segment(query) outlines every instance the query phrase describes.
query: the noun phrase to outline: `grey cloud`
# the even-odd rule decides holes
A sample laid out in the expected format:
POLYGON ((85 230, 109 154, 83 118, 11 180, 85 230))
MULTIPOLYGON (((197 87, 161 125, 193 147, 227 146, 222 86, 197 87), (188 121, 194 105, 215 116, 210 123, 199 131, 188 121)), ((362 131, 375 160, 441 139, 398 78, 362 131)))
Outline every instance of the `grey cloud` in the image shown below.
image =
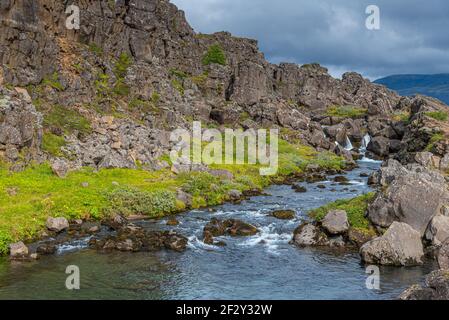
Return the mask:
POLYGON ((449 72, 449 38, 447 34, 449 27, 449 3, 445 0, 314 0, 273 0, 171 0, 185 11, 189 21, 196 31, 206 33, 227 30, 238 36, 254 38, 259 40, 259 46, 269 60, 276 63, 283 61, 302 63, 318 62, 327 67, 336 76, 345 71, 357 71, 368 77, 373 78, 399 73, 438 73, 449 72), (365 29, 365 8, 371 4, 379 6, 381 14, 381 29, 376 32, 365 29))

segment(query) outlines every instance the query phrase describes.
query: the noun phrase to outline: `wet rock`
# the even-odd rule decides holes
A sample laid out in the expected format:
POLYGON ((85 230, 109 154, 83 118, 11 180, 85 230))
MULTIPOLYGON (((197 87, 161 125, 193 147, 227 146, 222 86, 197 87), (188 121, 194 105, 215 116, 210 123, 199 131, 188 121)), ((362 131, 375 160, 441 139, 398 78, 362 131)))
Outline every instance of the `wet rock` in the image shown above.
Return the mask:
POLYGON ((449 239, 447 239, 441 246, 438 252, 437 259, 440 269, 445 269, 449 270, 449 239))
POLYGON ((13 259, 22 259, 27 257, 29 253, 29 250, 27 246, 22 242, 18 242, 9 245, 10 254, 10 258, 13 259))
POLYGON ((436 215, 431 221, 426 232, 426 236, 427 240, 431 241, 432 245, 438 246, 442 244, 445 240, 449 238, 449 217, 441 215, 436 215))
POLYGON ((404 300, 449 300, 449 270, 436 270, 429 274, 426 278, 424 287, 420 285, 415 285, 406 290, 400 295, 399 299, 404 300))
POLYGON ((52 243, 43 243, 45 244, 41 244, 36 248, 36 252, 41 255, 50 255, 54 254, 57 250, 57 245, 56 245, 52 243))
POLYGON ((118 214, 114 214, 112 217, 104 221, 103 220, 103 224, 115 230, 118 230, 125 226, 128 222, 128 220, 124 217, 123 216, 118 214))
POLYGON ((328 246, 329 242, 328 238, 325 233, 321 231, 318 227, 308 223, 304 223, 297 228, 294 232, 293 239, 293 243, 301 247, 310 246, 328 246))
POLYGON ((335 177, 334 177, 333 181, 339 183, 349 182, 349 180, 344 176, 337 176, 335 177))
POLYGON ((229 198, 230 196, 230 200, 235 201, 240 200, 242 197, 242 192, 238 190, 237 190, 233 189, 235 190, 230 190, 228 193, 229 198))
POLYGON ((371 240, 375 237, 374 234, 370 234, 370 233, 359 230, 358 229, 350 228, 348 232, 348 239, 350 243, 351 243, 358 248, 359 248, 366 243, 371 240))
POLYGON ((326 189, 326 186, 323 184, 319 184, 318 183, 317 188, 322 189, 326 189))
POLYGON ((292 185, 292 188, 295 192, 300 193, 306 193, 307 191, 308 190, 304 187, 299 185, 294 185, 296 184, 292 185))
POLYGON ((369 174, 367 173, 360 173, 360 175, 358 176, 363 177, 369 177, 369 174))
POLYGON ((185 250, 187 246, 188 240, 187 238, 178 234, 174 232, 170 232, 163 234, 165 235, 164 244, 166 248, 174 251, 181 252, 185 250))
POLYGON ((61 232, 69 228, 69 223, 67 219, 63 217, 53 218, 54 217, 49 217, 46 222, 46 226, 48 230, 56 232, 61 232))
POLYGON ((295 218, 296 214, 296 212, 292 210, 278 210, 271 212, 271 214, 270 215, 278 219, 285 220, 290 220, 295 218))
POLYGON ((375 136, 377 137, 372 138, 370 142, 367 147, 367 151, 368 150, 381 157, 385 157, 389 155, 390 151, 390 141, 388 138, 381 136, 375 136))
POLYGON ((405 223, 394 222, 383 236, 379 237, 368 242, 361 247, 360 252, 363 261, 369 264, 374 264, 398 266, 408 266, 419 265, 423 263, 424 252, 420 233, 405 223))
POLYGON ((325 216, 321 222, 323 228, 328 232, 333 235, 337 235, 342 234, 347 232, 349 228, 349 224, 347 215, 346 211, 342 210, 332 210, 325 216))
POLYGON ((176 219, 172 217, 172 218, 169 219, 166 224, 169 226, 174 226, 179 225, 180 222, 176 219))
POLYGON ((226 235, 235 236, 249 236, 257 234, 259 231, 256 227, 240 220, 234 219, 229 219, 221 221, 220 219, 212 218, 210 222, 204 227, 204 233, 209 232, 214 237, 226 235))

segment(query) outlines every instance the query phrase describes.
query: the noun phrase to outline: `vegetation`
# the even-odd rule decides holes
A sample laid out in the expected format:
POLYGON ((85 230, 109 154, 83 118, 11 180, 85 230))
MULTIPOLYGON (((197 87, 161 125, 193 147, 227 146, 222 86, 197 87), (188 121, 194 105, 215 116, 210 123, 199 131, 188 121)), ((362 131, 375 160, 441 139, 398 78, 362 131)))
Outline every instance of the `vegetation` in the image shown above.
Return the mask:
POLYGON ((444 140, 444 135, 441 133, 434 133, 431 137, 425 150, 428 151, 432 151, 437 143, 443 140, 444 140))
POLYGON ((45 132, 43 135, 42 148, 42 150, 53 156, 58 157, 63 157, 63 152, 62 154, 61 148, 66 145, 66 141, 65 141, 64 137, 58 136, 49 132, 45 132))
POLYGON ((131 58, 125 53, 121 53, 119 57, 114 66, 114 73, 116 77, 117 80, 114 87, 114 93, 119 96, 128 96, 130 93, 130 87, 125 83, 125 79, 127 72, 128 68, 131 66, 132 62, 131 58))
POLYGON ((220 45, 216 44, 211 46, 210 46, 207 52, 204 56, 202 60, 203 65, 209 65, 214 63, 217 64, 222 65, 226 65, 226 57, 224 52, 220 45))
MULTIPOLYGON (((61 179, 54 175, 48 164, 30 166, 24 172, 10 173, 6 164, 0 164, 0 253, 6 253, 8 244, 20 240, 30 240, 37 237, 43 229, 48 216, 61 216, 71 219, 101 219, 113 213, 129 214, 143 214, 153 217, 161 217, 184 209, 186 205, 175 198, 176 190, 181 189, 193 195, 193 208, 220 204, 228 199, 228 192, 233 189, 243 191, 256 188, 261 189, 273 182, 278 181, 284 176, 303 171, 308 164, 318 164, 326 168, 344 168, 344 160, 332 154, 317 153, 314 149, 298 144, 291 144, 281 140, 279 144, 279 170, 277 176, 261 176, 259 172, 260 165, 233 165, 210 165, 215 169, 224 169, 230 171, 235 178, 231 181, 203 172, 194 172, 175 175, 168 169, 150 172, 140 169, 103 169, 98 171, 88 168, 69 173, 66 178, 61 179), (12 189, 17 191, 13 193, 8 193, 12 189)), ((47 151, 57 155, 64 142, 62 138, 47 132, 44 136, 44 143, 47 151)), ((68 126, 73 128, 78 122, 68 121, 68 126)), ((170 160, 167 155, 162 159, 170 160)))
POLYGON ((332 106, 328 108, 326 114, 329 116, 345 118, 357 118, 365 116, 367 113, 367 109, 354 106, 348 106, 332 106))
POLYGON ((444 111, 436 111, 432 112, 425 112, 425 115, 439 121, 447 121, 448 119, 448 113, 444 111))
POLYGON ((73 109, 67 108, 59 105, 55 105, 50 107, 51 109, 46 111, 44 118, 44 126, 48 128, 57 128, 63 130, 66 134, 70 134, 76 131, 86 135, 90 133, 92 129, 91 128, 90 122, 77 111, 73 109))
POLYGON ((63 91, 64 90, 64 86, 60 83, 59 78, 59 76, 57 72, 56 72, 51 75, 44 78, 42 84, 46 86, 48 86, 54 89, 59 91, 63 91))
POLYGON ((100 47, 95 43, 91 43, 89 46, 89 51, 90 51, 98 56, 103 54, 103 49, 100 47))
POLYGON ((344 200, 338 200, 335 202, 331 203, 319 208, 309 211, 309 216, 313 218, 317 221, 321 221, 326 215, 329 211, 334 210, 345 210, 347 213, 350 226, 357 229, 367 231, 369 230, 369 222, 365 215, 369 203, 374 199, 374 193, 369 193, 352 199, 344 200))

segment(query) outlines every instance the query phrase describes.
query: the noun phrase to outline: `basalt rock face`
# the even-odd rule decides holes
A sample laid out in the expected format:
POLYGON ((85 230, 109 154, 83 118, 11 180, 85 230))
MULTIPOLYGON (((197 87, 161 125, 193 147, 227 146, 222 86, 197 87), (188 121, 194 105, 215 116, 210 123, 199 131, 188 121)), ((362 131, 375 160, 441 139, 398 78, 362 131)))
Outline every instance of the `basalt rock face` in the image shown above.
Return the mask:
MULTIPOLYGON (((367 116, 344 122, 345 133, 352 139, 360 140, 364 133, 362 129, 379 117, 384 118, 408 104, 396 94, 382 86, 371 83, 356 73, 346 73, 341 80, 332 78, 324 68, 316 64, 300 66, 293 64, 270 65, 259 50, 255 40, 234 37, 225 31, 209 35, 195 33, 186 20, 183 12, 166 0, 79 1, 64 1, 0 0, 0 22, 2 29, 0 37, 0 83, 27 88, 32 99, 39 102, 39 110, 46 116, 55 104, 80 114, 90 123, 94 130, 86 135, 62 132, 61 128, 44 127, 44 131, 59 135, 67 141, 62 151, 66 157, 76 160, 73 166, 87 165, 98 167, 133 167, 136 160, 151 167, 160 165, 153 161, 170 147, 165 138, 156 142, 170 130, 179 127, 187 127, 191 119, 222 125, 240 126, 244 128, 283 127, 293 130, 302 141, 320 150, 338 151, 332 138, 325 135, 320 123, 338 124, 344 119, 330 119, 324 114, 327 108, 334 105, 358 106, 367 110, 367 116), (66 8, 73 4, 80 8, 80 29, 68 29, 66 8), (204 61, 209 51, 218 46, 223 53, 224 61, 204 61), (119 117, 105 125, 103 115, 119 117), (136 145, 144 146, 145 150, 135 149, 136 145)), ((385 120, 380 120, 380 125, 369 128, 369 132, 392 135, 382 131, 385 120)))

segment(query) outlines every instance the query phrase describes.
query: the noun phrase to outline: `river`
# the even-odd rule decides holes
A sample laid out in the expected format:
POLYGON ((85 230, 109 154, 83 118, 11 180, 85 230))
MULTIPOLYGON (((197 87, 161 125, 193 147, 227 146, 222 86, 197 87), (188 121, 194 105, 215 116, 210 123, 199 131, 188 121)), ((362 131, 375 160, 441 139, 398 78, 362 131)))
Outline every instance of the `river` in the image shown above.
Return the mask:
POLYGON ((176 217, 181 223, 176 227, 167 227, 164 220, 153 222, 144 221, 138 223, 149 229, 174 228, 189 238, 188 249, 182 253, 163 251, 155 253, 99 253, 85 247, 85 243, 76 243, 60 248, 59 253, 52 256, 45 256, 34 262, 11 262, 6 258, 0 259, 0 299, 327 299, 395 299, 407 286, 422 282, 424 277, 433 267, 429 264, 420 267, 406 268, 380 267, 380 290, 368 290, 365 283, 368 276, 357 252, 331 252, 321 249, 301 249, 289 244, 293 231, 302 221, 307 219, 307 211, 338 199, 349 198, 371 191, 366 178, 360 177, 360 173, 369 173, 379 168, 380 164, 372 161, 359 161, 359 167, 345 175, 351 182, 350 186, 339 185, 329 181, 302 185, 308 189, 308 193, 295 193, 289 185, 273 186, 265 190, 268 195, 254 197, 239 204, 226 204, 216 207, 214 213, 207 210, 194 210, 176 217), (237 218, 255 225, 262 231, 257 236, 240 238, 222 237, 216 239, 226 242, 225 248, 206 245, 200 241, 203 227, 212 217, 223 218, 237 218), (72 291, 65 289, 66 276, 65 271, 68 265, 79 266, 81 278, 81 289, 72 291), (285 221, 269 216, 269 212, 276 209, 294 209, 297 213, 295 220, 285 221), (327 189, 317 188, 324 183, 327 189))

